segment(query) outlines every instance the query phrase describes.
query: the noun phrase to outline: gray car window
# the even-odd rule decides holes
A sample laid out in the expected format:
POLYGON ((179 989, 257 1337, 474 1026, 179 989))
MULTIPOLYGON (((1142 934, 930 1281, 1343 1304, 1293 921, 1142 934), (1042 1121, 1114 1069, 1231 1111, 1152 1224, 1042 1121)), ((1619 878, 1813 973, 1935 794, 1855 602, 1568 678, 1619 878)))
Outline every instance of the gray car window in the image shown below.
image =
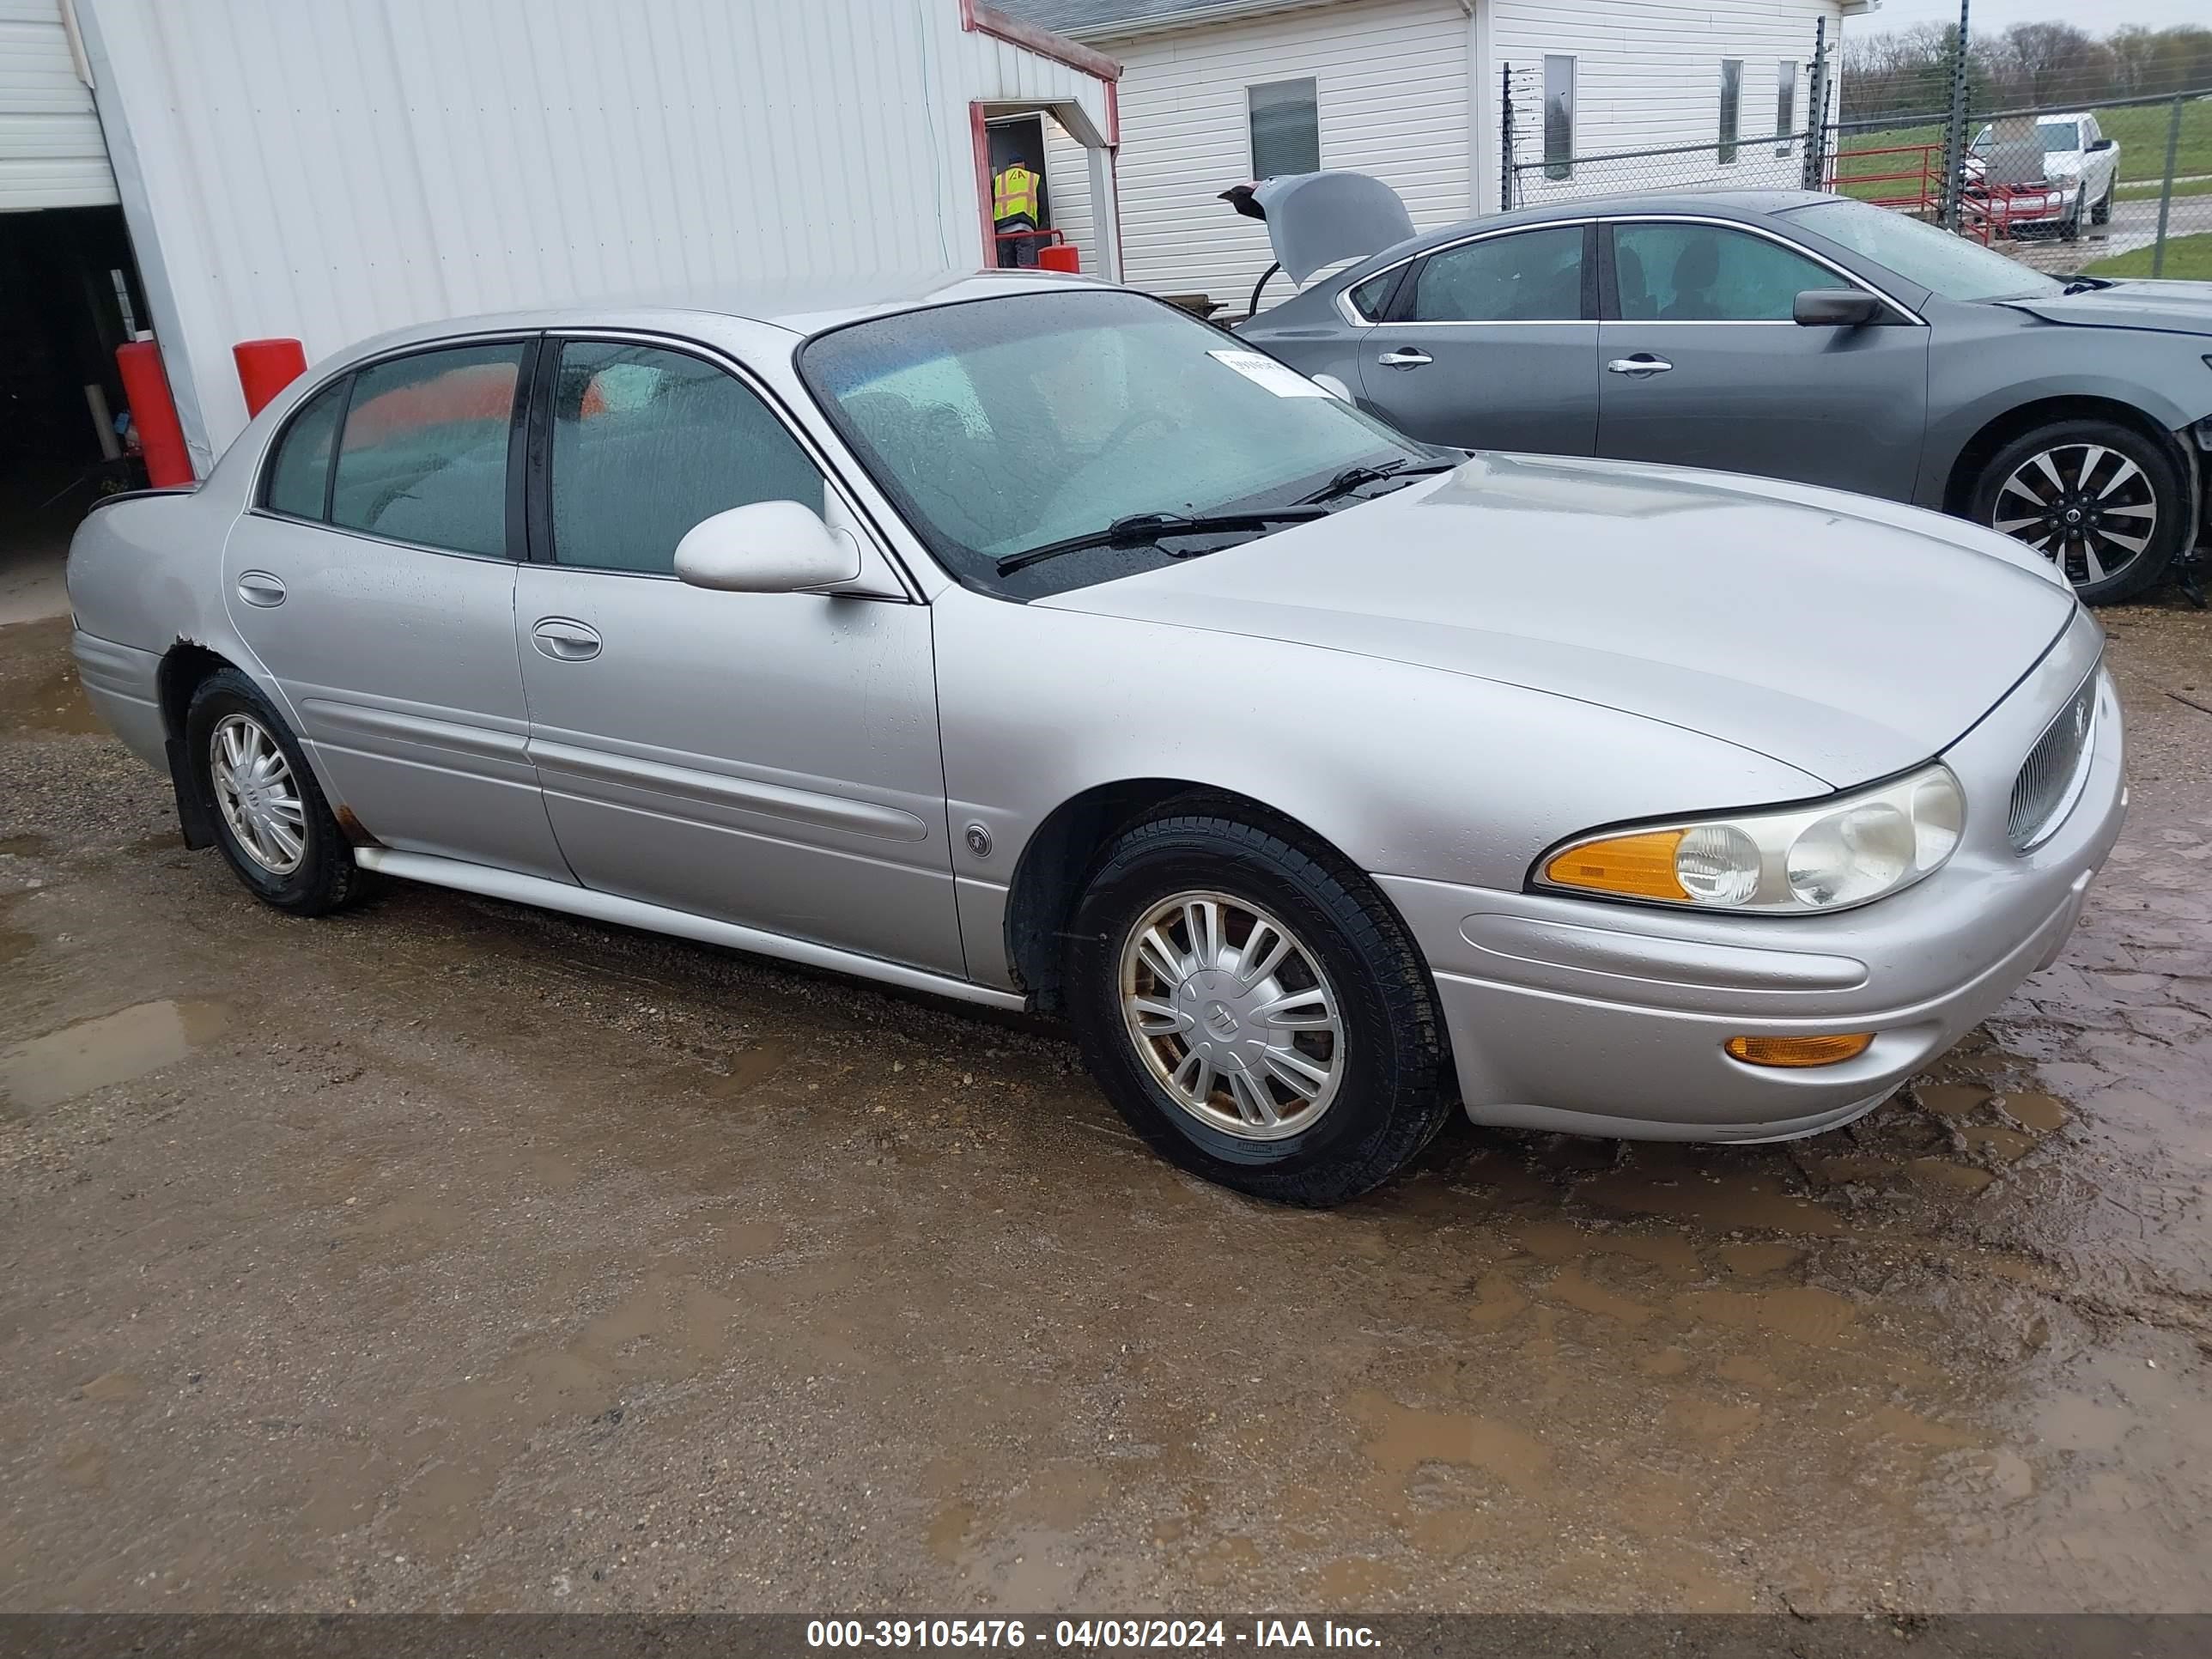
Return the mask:
POLYGON ((507 457, 515 386, 525 345, 519 342, 437 349, 373 365, 356 374, 336 471, 331 520, 336 525, 415 544, 485 556, 504 556, 507 457))
POLYGON ((1425 260, 1416 276, 1408 319, 1426 322, 1572 321, 1583 319, 1583 226, 1547 227, 1483 240, 1436 252, 1425 260))
POLYGON ((556 388, 550 475, 553 558, 561 564, 629 572, 672 574, 677 544, 695 524, 728 508, 769 501, 792 499, 820 512, 824 507, 824 480, 781 420, 751 391, 720 367, 684 353, 611 342, 573 341, 563 343, 556 388))
POLYGON ((1628 321, 1790 321, 1797 293, 1810 289, 1832 289, 1844 285, 1842 279, 1816 262, 1763 237, 1708 223, 1617 224, 1613 230, 1620 317, 1628 321))
POLYGON ((295 517, 319 520, 325 518, 331 450, 343 409, 347 381, 343 377, 318 394, 295 416, 281 437, 269 476, 264 502, 270 510, 295 517))

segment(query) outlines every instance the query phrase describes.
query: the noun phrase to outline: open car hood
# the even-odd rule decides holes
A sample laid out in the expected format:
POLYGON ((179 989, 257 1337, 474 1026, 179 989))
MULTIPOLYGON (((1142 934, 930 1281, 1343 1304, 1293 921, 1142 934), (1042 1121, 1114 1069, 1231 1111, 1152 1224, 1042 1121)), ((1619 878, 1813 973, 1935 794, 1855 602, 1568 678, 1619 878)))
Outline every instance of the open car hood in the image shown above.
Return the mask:
POLYGON ((1365 257, 1413 236, 1413 226, 1401 198, 1389 185, 1369 175, 1349 171, 1327 171, 1271 178, 1222 192, 1241 214, 1265 221, 1275 258, 1294 283, 1303 285, 1313 273, 1332 264, 1365 257))

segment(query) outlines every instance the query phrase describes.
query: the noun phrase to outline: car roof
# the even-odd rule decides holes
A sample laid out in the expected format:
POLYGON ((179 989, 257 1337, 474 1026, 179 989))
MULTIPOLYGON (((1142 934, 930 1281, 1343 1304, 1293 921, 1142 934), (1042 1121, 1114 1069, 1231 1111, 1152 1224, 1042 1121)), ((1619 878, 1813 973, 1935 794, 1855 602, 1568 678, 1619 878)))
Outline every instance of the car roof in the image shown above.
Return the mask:
POLYGON ((337 356, 348 360, 462 335, 570 328, 675 326, 702 315, 738 319, 775 326, 801 338, 873 317, 1017 293, 1103 286, 1092 277, 1030 270, 981 271, 933 270, 879 275, 833 285, 819 283, 720 285, 655 291, 487 313, 422 323, 388 331, 348 348, 337 356))

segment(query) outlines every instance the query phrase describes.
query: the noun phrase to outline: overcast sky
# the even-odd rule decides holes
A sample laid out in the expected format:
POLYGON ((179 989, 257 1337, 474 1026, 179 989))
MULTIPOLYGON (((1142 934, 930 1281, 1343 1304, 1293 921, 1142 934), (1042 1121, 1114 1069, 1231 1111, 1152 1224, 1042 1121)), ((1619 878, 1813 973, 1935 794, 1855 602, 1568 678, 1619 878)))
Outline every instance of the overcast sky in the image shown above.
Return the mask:
MULTIPOLYGON (((2129 23, 2154 27, 2186 23, 2204 24, 2212 21, 2212 6, 2205 0, 1972 0, 1972 26, 1975 31, 1997 30, 2019 21, 2068 21, 2098 35, 2129 23)), ((1864 33, 1922 23, 1956 21, 1959 0, 1884 0, 1877 12, 1850 20, 1845 27, 1864 33)))

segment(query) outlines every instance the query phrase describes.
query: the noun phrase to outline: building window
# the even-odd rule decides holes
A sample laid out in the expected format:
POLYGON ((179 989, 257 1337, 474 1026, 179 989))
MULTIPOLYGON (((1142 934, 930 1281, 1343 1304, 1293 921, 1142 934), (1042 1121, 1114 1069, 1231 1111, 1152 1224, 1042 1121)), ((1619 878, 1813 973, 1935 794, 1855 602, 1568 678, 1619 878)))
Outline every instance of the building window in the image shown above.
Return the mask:
POLYGON ((1796 107, 1799 65, 1794 60, 1779 60, 1778 64, 1776 118, 1776 155, 1786 156, 1790 154, 1796 122, 1796 107))
POLYGON ((1256 179, 1319 171, 1321 166, 1318 134, 1317 81, 1311 77, 1251 85, 1248 88, 1248 107, 1253 178, 1256 179))
POLYGON ((1574 148, 1575 86, 1576 58, 1565 55, 1547 55, 1544 58, 1543 127, 1545 177, 1554 180, 1571 178, 1574 148))
POLYGON ((1717 139, 1717 161, 1723 166, 1737 161, 1741 98, 1742 60, 1722 60, 1717 139))

